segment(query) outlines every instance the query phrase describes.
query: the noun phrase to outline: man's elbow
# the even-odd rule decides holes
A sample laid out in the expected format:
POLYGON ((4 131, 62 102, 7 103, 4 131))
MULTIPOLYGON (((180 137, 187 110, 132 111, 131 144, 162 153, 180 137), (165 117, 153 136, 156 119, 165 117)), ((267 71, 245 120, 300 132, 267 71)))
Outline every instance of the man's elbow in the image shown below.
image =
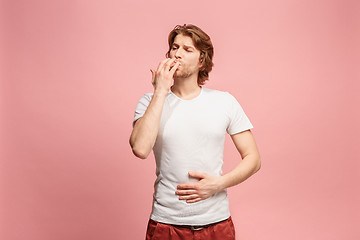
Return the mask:
POLYGON ((260 155, 258 155, 256 167, 255 172, 259 171, 261 167, 261 160, 260 155))
POLYGON ((134 155, 139 158, 144 159, 146 159, 147 158, 149 153, 147 153, 139 148, 135 143, 135 141, 131 134, 129 141, 130 146, 134 155))
POLYGON ((146 159, 148 156, 150 154, 144 151, 141 151, 135 148, 132 148, 132 151, 135 156, 142 159, 146 159))

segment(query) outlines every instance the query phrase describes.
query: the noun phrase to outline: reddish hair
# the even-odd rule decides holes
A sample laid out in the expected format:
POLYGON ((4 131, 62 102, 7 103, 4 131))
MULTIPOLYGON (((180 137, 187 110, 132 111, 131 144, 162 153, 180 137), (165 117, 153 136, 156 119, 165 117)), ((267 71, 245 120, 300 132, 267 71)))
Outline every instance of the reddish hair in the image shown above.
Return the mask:
POLYGON ((178 34, 182 34, 182 35, 191 37, 193 41, 194 46, 200 51, 200 57, 199 61, 203 62, 203 66, 199 69, 198 78, 198 85, 204 85, 205 81, 209 79, 209 73, 214 65, 213 61, 212 61, 214 53, 213 45, 209 36, 202 30, 198 27, 194 25, 190 24, 185 24, 183 25, 176 25, 173 30, 169 33, 168 40, 169 46, 169 50, 166 54, 166 57, 169 57, 170 55, 171 48, 175 38, 178 34))

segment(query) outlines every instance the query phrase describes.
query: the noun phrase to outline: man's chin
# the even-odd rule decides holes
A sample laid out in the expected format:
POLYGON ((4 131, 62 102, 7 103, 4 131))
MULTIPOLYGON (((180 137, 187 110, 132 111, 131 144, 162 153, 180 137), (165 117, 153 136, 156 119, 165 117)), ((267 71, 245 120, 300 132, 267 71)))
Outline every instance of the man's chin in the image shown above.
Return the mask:
POLYGON ((177 74, 176 71, 174 75, 173 74, 174 79, 180 79, 185 78, 185 76, 181 74, 177 74))
POLYGON ((190 77, 192 75, 187 72, 180 72, 177 70, 176 70, 173 76, 174 79, 185 79, 190 77))
POLYGON ((173 76, 176 77, 178 77, 182 75, 180 74, 179 74, 178 70, 176 70, 173 76))

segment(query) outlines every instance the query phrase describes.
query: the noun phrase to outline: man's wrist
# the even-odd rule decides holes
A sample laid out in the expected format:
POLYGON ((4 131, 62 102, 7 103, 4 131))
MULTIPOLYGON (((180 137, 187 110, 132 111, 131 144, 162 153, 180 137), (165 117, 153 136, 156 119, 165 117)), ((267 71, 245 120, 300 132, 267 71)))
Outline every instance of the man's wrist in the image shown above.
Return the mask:
POLYGON ((218 187, 219 191, 225 190, 227 188, 226 185, 226 177, 224 176, 220 176, 219 179, 218 183, 218 187))
POLYGON ((156 89, 154 92, 154 96, 166 96, 168 93, 168 91, 164 90, 160 90, 156 89))

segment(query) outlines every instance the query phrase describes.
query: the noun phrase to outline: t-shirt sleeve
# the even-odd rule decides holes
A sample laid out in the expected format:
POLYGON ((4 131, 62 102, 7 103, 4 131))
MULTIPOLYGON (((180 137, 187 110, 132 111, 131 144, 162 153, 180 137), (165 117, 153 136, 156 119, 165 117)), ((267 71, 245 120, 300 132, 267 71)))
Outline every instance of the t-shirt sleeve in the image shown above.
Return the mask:
POLYGON ((229 96, 229 117, 230 118, 229 123, 227 129, 228 134, 232 135, 238 133, 251 129, 253 126, 243 110, 241 106, 234 96, 233 97, 230 93, 226 92, 229 96))
POLYGON ((138 102, 135 110, 134 119, 132 124, 133 128, 135 124, 135 121, 144 115, 147 108, 150 103, 150 102, 152 98, 152 94, 151 93, 147 93, 143 95, 138 102))

